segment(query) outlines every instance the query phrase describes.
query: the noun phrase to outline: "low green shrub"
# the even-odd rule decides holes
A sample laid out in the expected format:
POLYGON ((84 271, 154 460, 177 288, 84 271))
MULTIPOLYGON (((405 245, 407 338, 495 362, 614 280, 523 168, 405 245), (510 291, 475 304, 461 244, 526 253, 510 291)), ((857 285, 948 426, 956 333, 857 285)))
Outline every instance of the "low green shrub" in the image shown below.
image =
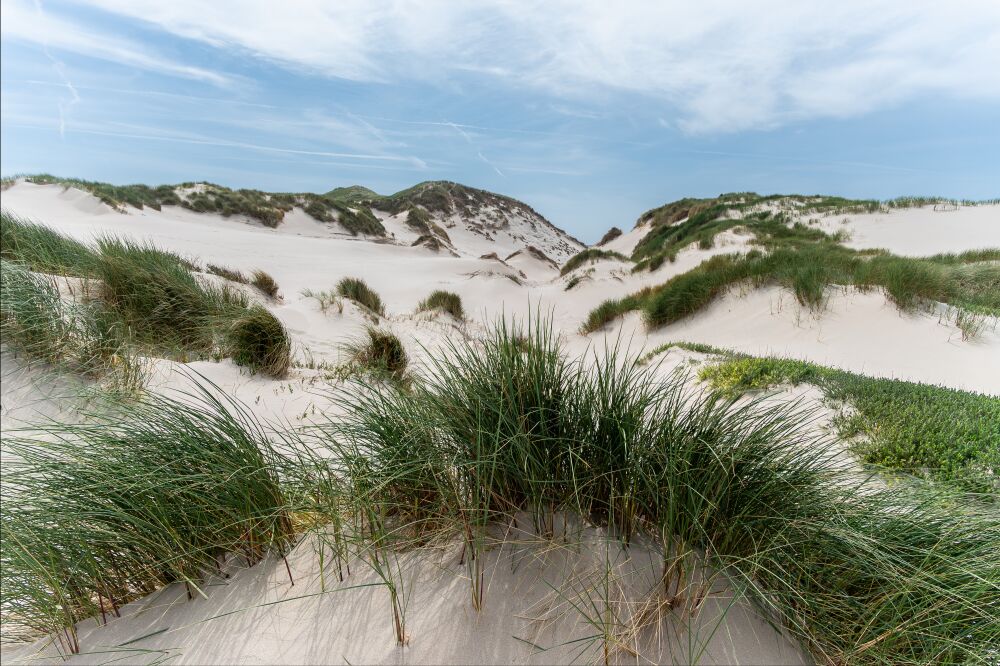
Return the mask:
POLYGON ((847 404, 836 421, 841 438, 855 443, 854 449, 863 461, 886 468, 931 478, 978 491, 1000 490, 1000 398, 935 386, 890 379, 879 379, 790 359, 762 358, 727 354, 722 361, 699 370, 699 377, 727 395, 738 396, 748 391, 767 389, 780 384, 810 383, 821 388, 827 398, 837 404, 847 404))

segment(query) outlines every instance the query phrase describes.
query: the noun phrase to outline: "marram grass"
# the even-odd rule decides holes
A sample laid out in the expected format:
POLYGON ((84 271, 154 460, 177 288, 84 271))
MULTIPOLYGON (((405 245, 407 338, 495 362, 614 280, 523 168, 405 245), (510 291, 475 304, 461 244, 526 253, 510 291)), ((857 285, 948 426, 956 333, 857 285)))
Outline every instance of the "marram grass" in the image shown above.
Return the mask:
MULTIPOLYGON (((88 426, 55 426, 44 439, 6 439, 3 515, 4 622, 72 637, 71 623, 100 611, 97 598, 121 601, 171 581, 186 581, 197 594, 201 574, 219 557, 236 551, 255 561, 268 550, 283 554, 295 538, 293 524, 325 534, 339 575, 350 575, 350 563, 364 562, 380 577, 391 600, 391 622, 398 641, 405 644, 411 590, 398 554, 450 534, 461 541, 473 609, 491 604, 484 564, 490 529, 527 519, 542 538, 563 539, 558 527, 566 515, 601 529, 623 545, 642 542, 655 550, 653 602, 680 618, 695 616, 720 580, 782 626, 822 663, 883 664, 986 663, 995 662, 999 633, 1000 517, 982 504, 906 477, 889 484, 843 469, 814 425, 813 415, 793 406, 692 392, 683 377, 661 378, 653 365, 639 365, 617 348, 584 359, 566 358, 547 322, 537 320, 525 326, 498 323, 484 339, 450 343, 409 386, 362 379, 339 395, 344 416, 312 428, 271 433, 241 408, 205 396, 196 401, 155 399, 88 426), (292 524, 292 514, 310 517, 292 524)), ((598 590, 593 609, 600 615, 611 606, 598 590)), ((616 631, 605 626, 592 640, 612 642, 616 631)))
MULTIPOLYGON (((1 213, 3 232, 0 250, 4 263, 3 309, 5 313, 4 343, 47 362, 71 359, 74 366, 100 375, 102 364, 116 366, 125 383, 141 381, 134 362, 139 353, 169 357, 209 356, 228 350, 252 369, 281 374, 291 360, 287 332, 271 317, 269 322, 238 287, 208 283, 194 275, 195 266, 189 259, 144 243, 116 237, 99 237, 95 250, 44 226, 1 213), (61 295, 50 274, 81 279, 79 293, 68 297, 61 295)), ((252 284, 272 297, 277 294, 277 284, 264 271, 255 271, 252 284)), ((247 281, 240 273, 209 264, 209 271, 233 281, 247 281)))

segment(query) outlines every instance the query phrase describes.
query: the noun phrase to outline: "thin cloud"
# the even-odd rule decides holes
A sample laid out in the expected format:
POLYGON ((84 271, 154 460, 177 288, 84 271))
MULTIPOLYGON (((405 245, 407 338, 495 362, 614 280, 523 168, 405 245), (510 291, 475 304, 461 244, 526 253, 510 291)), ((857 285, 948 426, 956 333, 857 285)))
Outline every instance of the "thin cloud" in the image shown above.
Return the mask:
POLYGON ((48 49, 64 51, 177 77, 197 80, 223 87, 231 87, 235 82, 235 78, 203 68, 179 63, 142 47, 138 44, 103 32, 91 30, 80 24, 51 16, 48 12, 38 11, 16 0, 5 0, 0 7, 0 33, 4 39, 36 44, 42 47, 51 60, 55 61, 48 49))
MULTIPOLYGON (((421 170, 428 168, 427 162, 414 156, 347 153, 341 152, 294 149, 236 141, 232 141, 210 137, 181 136, 169 133, 153 134, 134 132, 124 132, 86 127, 72 127, 71 132, 78 133, 150 141, 222 147, 285 154, 337 158, 405 163, 421 170)), ((41 128, 46 126, 27 123, 7 123, 8 127, 41 128)))
POLYGON ((908 0, 847 0, 823 6, 791 0, 708 0, 698 3, 654 3, 638 0, 609 4, 601 0, 559 0, 530 6, 505 0, 459 3, 435 0, 405 3, 390 2, 302 0, 293 12, 280 10, 269 0, 221 0, 207 4, 190 0, 83 0, 102 9, 144 21, 183 38, 199 40, 222 49, 239 49, 288 67, 340 78, 368 81, 420 81, 443 84, 475 77, 520 89, 531 88, 569 108, 614 95, 640 96, 646 106, 681 130, 693 134, 768 129, 804 119, 852 117, 927 97, 978 100, 1000 100, 1000 4, 994 0, 908 0))

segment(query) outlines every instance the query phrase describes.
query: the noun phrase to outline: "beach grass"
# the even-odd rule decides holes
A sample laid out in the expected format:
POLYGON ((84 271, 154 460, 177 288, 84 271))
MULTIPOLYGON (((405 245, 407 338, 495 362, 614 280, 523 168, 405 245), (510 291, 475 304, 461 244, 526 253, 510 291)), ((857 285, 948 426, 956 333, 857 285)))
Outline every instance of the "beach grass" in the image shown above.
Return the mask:
POLYGON ((0 327, 5 349, 29 360, 102 381, 105 391, 123 395, 136 394, 144 385, 147 365, 134 349, 131 333, 115 314, 98 301, 72 301, 62 298, 56 278, 32 272, 23 265, 0 258, 0 327))
POLYGON ((834 285, 853 286, 862 290, 880 290, 901 309, 913 309, 925 303, 941 302, 975 313, 991 316, 1000 316, 1000 267, 989 260, 979 261, 979 256, 992 256, 993 250, 968 256, 966 262, 954 257, 909 258, 880 253, 857 252, 826 240, 816 241, 785 240, 767 245, 767 249, 712 256, 694 268, 663 283, 619 299, 608 300, 592 310, 583 327, 584 332, 593 332, 629 311, 641 310, 649 328, 656 328, 676 322, 699 311, 736 286, 745 285, 755 288, 773 284, 789 289, 801 305, 816 310, 824 308, 828 288, 834 285))
POLYGON ((339 295, 352 301, 373 313, 380 316, 385 316, 385 307, 378 293, 371 288, 365 281, 359 278, 346 277, 339 281, 336 288, 339 295))
POLYGON ((420 302, 417 307, 417 312, 439 310, 447 313, 459 320, 463 320, 465 315, 461 297, 456 293, 444 290, 435 290, 425 299, 420 302))
POLYGON ((93 274, 97 261, 97 256, 93 250, 84 244, 45 226, 20 217, 5 210, 0 210, 0 257, 26 265, 33 271, 57 275, 85 277, 93 274))
POLYGON ((2 560, 4 628, 16 637, 30 631, 55 635, 65 654, 80 651, 73 624, 91 616, 105 621, 126 603, 175 581, 186 584, 190 595, 205 595, 203 579, 219 569, 224 557, 240 556, 252 565, 270 553, 285 554, 294 539, 273 447, 246 409, 219 400, 208 390, 174 400, 149 396, 126 407, 89 415, 86 425, 52 424, 41 438, 4 434, 3 538, 0 554, 2 560))
POLYGON ((273 299, 277 299, 279 295, 279 285, 272 276, 263 270, 258 269, 253 271, 252 276, 248 282, 266 296, 273 299))
POLYGON ((600 249, 595 247, 583 250, 572 257, 564 264, 560 270, 560 275, 563 276, 586 264, 604 260, 614 260, 626 262, 631 261, 620 253, 613 251, 600 249))
MULTIPOLYGON (((566 515, 601 530, 624 549, 638 543, 653 551, 654 601, 676 618, 694 617, 721 583, 801 642, 818 660, 834 663, 891 664, 987 662, 994 656, 1000 616, 996 608, 1000 519, 988 505, 903 475, 887 484, 838 466, 826 436, 814 427, 815 414, 799 406, 688 390, 686 376, 663 377, 613 346, 584 359, 566 357, 547 319, 522 323, 498 321, 483 339, 449 342, 411 385, 360 378, 337 398, 343 415, 304 429, 271 432, 245 409, 200 393, 196 400, 151 399, 87 426, 55 425, 44 438, 5 436, 6 464, 3 508, 4 618, 72 640, 72 623, 172 581, 185 582, 196 596, 217 558, 236 552, 254 563, 270 552, 280 557, 295 540, 293 525, 328 534, 340 575, 360 559, 376 573, 392 602, 388 619, 401 646, 407 642, 412 590, 403 562, 405 554, 448 538, 461 541, 471 606, 479 611, 491 603, 485 565, 493 527, 531 529, 543 540, 562 543, 566 515)), ((591 640, 608 645, 619 629, 605 618, 591 640)), ((603 615, 609 607, 597 596, 594 609, 603 615)))
POLYGON ((291 362, 291 339, 285 326, 267 309, 259 305, 251 305, 244 313, 232 320, 226 333, 225 346, 228 354, 237 364, 245 367, 256 373, 260 373, 276 378, 280 378, 286 375, 291 362))
MULTIPOLYGON (((220 348, 239 349, 241 345, 233 345, 233 331, 275 331, 275 338, 270 341, 272 358, 266 363, 252 362, 252 368, 275 368, 288 363, 272 355, 291 353, 286 331, 275 320, 262 327, 264 316, 251 308, 247 296, 236 287, 204 283, 192 272, 199 269, 191 259, 138 241, 108 236, 98 238, 94 249, 41 225, 2 213, 3 240, 0 246, 5 266, 3 295, 6 326, 5 342, 27 351, 37 360, 73 359, 60 364, 63 368, 80 370, 92 366, 93 373, 103 374, 103 363, 121 364, 129 385, 140 379, 135 366, 140 354, 184 358, 191 354, 206 357, 219 353, 220 348), (49 276, 79 280, 75 283, 64 282, 72 293, 66 298, 49 276)), ((253 275, 258 288, 276 291, 277 284, 260 270, 253 275)), ((209 271, 235 282, 244 275, 209 263, 209 271)), ((239 353, 239 359, 251 360, 254 355, 239 353)))
POLYGON ((241 284, 249 284, 249 280, 245 274, 238 270, 223 266, 207 263, 206 268, 207 272, 218 276, 229 281, 241 284))
POLYGON ((406 382, 409 357, 401 340, 392 332, 368 325, 362 339, 348 343, 344 345, 354 367, 369 375, 386 378, 398 382, 406 382))

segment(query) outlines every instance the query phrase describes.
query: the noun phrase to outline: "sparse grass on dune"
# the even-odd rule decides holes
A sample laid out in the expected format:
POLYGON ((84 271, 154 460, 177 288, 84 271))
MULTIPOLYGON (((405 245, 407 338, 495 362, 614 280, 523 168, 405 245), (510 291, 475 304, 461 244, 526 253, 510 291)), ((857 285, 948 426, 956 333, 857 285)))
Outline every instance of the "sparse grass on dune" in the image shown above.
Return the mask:
POLYGON ((440 310, 445 312, 460 320, 464 319, 464 310, 460 295, 444 290, 435 290, 425 299, 418 304, 417 308, 417 312, 425 311, 440 310))
POLYGON ((106 204, 117 209, 122 209, 127 205, 140 209, 148 206, 159 211, 163 205, 180 205, 182 202, 175 192, 174 186, 165 185, 152 187, 140 184, 118 186, 110 184, 73 178, 64 178, 46 174, 26 176, 26 181, 38 184, 58 184, 66 188, 71 187, 89 192, 106 204))
POLYGON ((832 285, 854 286, 862 290, 879 289, 901 308, 910 309, 924 302, 937 301, 985 315, 1000 315, 1000 266, 990 261, 978 261, 979 256, 991 256, 992 250, 967 255, 966 260, 956 257, 908 258, 879 253, 859 253, 827 241, 815 242, 789 241, 775 245, 768 251, 753 250, 745 254, 715 255, 688 272, 675 276, 663 284, 617 300, 607 301, 591 312, 582 330, 592 332, 626 312, 641 309, 648 325, 653 328, 670 324, 697 312, 739 283, 755 287, 776 284, 791 290, 800 304, 815 309, 823 308, 827 288, 832 285))
POLYGON ((178 401, 152 397, 105 414, 89 414, 88 425, 53 424, 40 439, 5 435, 2 516, 4 536, 1 544, 4 638, 26 638, 38 633, 53 634, 64 653, 80 651, 73 625, 89 616, 106 619, 126 603, 172 582, 185 582, 191 595, 203 595, 202 578, 220 566, 220 558, 238 554, 253 564, 270 552, 284 554, 293 542, 292 526, 273 448, 249 413, 234 405, 221 402, 208 392, 178 401))
POLYGON ((840 437, 855 443, 853 448, 866 463, 953 483, 959 487, 983 491, 1000 490, 1000 398, 942 387, 890 379, 874 378, 797 360, 753 357, 722 352, 722 360, 701 370, 698 375, 717 389, 734 396, 783 384, 809 383, 819 387, 833 404, 846 404, 837 420, 840 437))
POLYGON ((358 278, 346 277, 339 281, 336 288, 339 295, 352 301, 366 308, 373 313, 380 316, 385 316, 385 310, 384 305, 378 293, 369 287, 366 282, 358 278))
POLYGON ((249 279, 240 271, 223 266, 221 266, 209 263, 206 267, 207 272, 218 276, 224 279, 241 284, 249 284, 249 279))
POLYGON ((587 248, 570 258, 563 266, 560 270, 560 275, 563 276, 580 267, 588 263, 609 259, 627 262, 630 260, 620 253, 613 251, 596 248, 587 248))
POLYGON ((312 298, 316 300, 319 305, 321 311, 326 312, 330 307, 335 306, 338 308, 338 313, 343 313, 343 301, 336 289, 322 290, 307 289, 302 290, 301 295, 306 298, 312 298))
MULTIPOLYGON (((310 429, 280 432, 280 456, 249 412, 205 397, 196 405, 157 399, 91 426, 55 426, 46 438, 6 440, 3 516, 4 618, 41 631, 62 633, 72 645, 71 623, 140 594, 176 579, 194 588, 220 555, 236 552, 256 562, 268 551, 281 555, 294 542, 292 512, 310 518, 297 525, 327 535, 341 576, 359 557, 380 577, 392 603, 388 619, 400 645, 408 639, 409 583, 396 555, 447 535, 462 540, 473 609, 489 604, 485 564, 492 526, 504 530, 526 512, 540 538, 564 539, 557 516, 567 513, 602 529, 613 543, 642 543, 656 554, 648 561, 659 583, 647 593, 684 626, 721 582, 785 628, 823 662, 868 664, 989 663, 1000 629, 996 581, 1000 579, 1000 520, 994 511, 903 477, 893 484, 866 483, 839 467, 807 414, 786 405, 692 393, 679 376, 665 381, 612 348, 587 363, 564 356, 547 321, 521 326, 498 322, 483 340, 452 342, 430 361, 426 376, 410 385, 363 381, 340 397, 346 416, 310 429), (6 466, 17 460, 10 485, 6 466)), ((619 626, 585 640, 614 648, 619 626)), ((593 599, 599 615, 613 602, 597 593, 593 599)))
POLYGON ((263 270, 257 269, 253 273, 249 283, 256 288, 262 293, 272 299, 277 299, 279 295, 279 286, 272 276, 263 270))
POLYGON ((20 262, 37 272, 85 277, 93 274, 98 256, 87 246, 46 226, 19 217, 3 209, 0 213, 0 255, 5 259, 20 262))
POLYGON ((271 193, 250 189, 234 189, 210 183, 184 183, 173 185, 150 186, 139 184, 119 186, 106 183, 41 174, 24 177, 29 182, 40 184, 56 184, 88 192, 115 209, 123 210, 128 206, 139 209, 147 207, 159 210, 165 205, 181 206, 200 213, 215 213, 225 216, 242 215, 271 228, 277 227, 283 220, 286 213, 299 205, 309 215, 322 222, 337 221, 353 235, 361 233, 384 237, 385 229, 369 209, 361 206, 353 208, 334 198, 314 193, 271 193))
MULTIPOLYGON (((260 314, 250 310, 246 295, 237 289, 202 282, 191 272, 198 269, 190 259, 140 242, 112 237, 99 238, 95 250, 41 225, 20 220, 4 213, 2 250, 5 263, 10 261, 10 284, 34 285, 37 290, 4 288, 4 311, 37 312, 30 320, 22 315, 15 340, 31 335, 43 335, 41 328, 48 326, 51 340, 88 340, 86 346, 112 360, 132 357, 140 350, 148 354, 185 357, 190 353, 209 356, 221 347, 234 348, 225 338, 230 335, 233 321, 261 320, 260 314), (36 271, 82 278, 87 281, 87 296, 63 301, 53 284, 42 290, 43 276, 17 281, 14 264, 36 271)), ((262 270, 254 273, 254 285, 268 293, 276 292, 278 286, 262 270)), ((271 354, 289 353, 287 334, 283 329, 272 341, 271 354)), ((209 271, 229 279, 244 278, 241 274, 209 264, 209 271)), ((266 364, 253 363, 254 368, 283 365, 274 357, 266 364)), ((39 343, 25 343, 28 347, 39 350, 39 343)), ((79 369, 81 363, 61 364, 79 369)), ((16 330, 8 326, 12 337, 16 330)))

